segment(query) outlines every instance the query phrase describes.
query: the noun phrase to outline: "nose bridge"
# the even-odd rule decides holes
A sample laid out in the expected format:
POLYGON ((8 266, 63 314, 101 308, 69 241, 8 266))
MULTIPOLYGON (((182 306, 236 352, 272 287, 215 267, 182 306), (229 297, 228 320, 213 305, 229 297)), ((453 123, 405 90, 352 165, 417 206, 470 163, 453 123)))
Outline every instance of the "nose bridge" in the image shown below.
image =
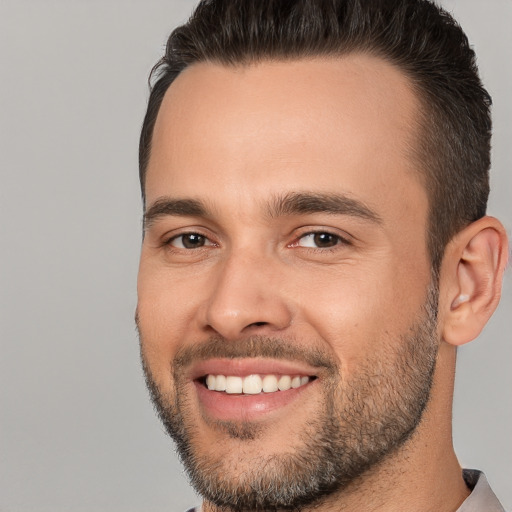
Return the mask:
POLYGON ((209 300, 206 306, 206 322, 207 326, 226 338, 237 338, 248 330, 264 329, 271 331, 283 330, 291 323, 291 311, 280 285, 280 268, 275 258, 260 251, 255 251, 254 246, 231 250, 224 260, 219 266, 218 271, 209 300))

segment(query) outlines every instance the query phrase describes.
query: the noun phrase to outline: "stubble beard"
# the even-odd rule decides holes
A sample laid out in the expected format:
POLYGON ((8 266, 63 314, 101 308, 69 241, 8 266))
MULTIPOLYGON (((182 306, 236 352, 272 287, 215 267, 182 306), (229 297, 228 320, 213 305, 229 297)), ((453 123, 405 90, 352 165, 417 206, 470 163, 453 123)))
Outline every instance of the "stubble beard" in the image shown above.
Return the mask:
MULTIPOLYGON (((167 431, 176 443, 177 451, 195 490, 208 502, 225 511, 259 511, 298 510, 321 503, 336 493, 342 492, 372 468, 397 451, 411 436, 420 422, 430 396, 438 346, 436 331, 438 290, 431 285, 420 319, 401 337, 399 344, 394 340, 377 340, 375 354, 368 357, 356 376, 347 381, 331 354, 296 347, 285 340, 258 337, 227 343, 222 338, 213 338, 196 350, 190 351, 175 359, 172 370, 176 391, 170 396, 159 389, 146 362, 142 359, 147 385, 154 405, 167 431), (183 367, 194 357, 267 357, 297 359, 326 368, 326 377, 323 381, 320 411, 306 423, 287 455, 264 455, 241 461, 243 472, 226 463, 226 456, 200 453, 197 440, 199 426, 195 424, 184 391, 183 367), (387 343, 387 350, 380 348, 387 343)), ((238 443, 257 443, 266 430, 253 423, 217 422, 213 427, 238 443)))

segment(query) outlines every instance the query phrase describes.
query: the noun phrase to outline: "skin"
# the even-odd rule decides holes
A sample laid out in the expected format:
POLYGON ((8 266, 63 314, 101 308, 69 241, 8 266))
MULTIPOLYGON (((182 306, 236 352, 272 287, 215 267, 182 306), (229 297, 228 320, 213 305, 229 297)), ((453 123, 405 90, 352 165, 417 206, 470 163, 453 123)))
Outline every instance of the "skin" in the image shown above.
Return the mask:
MULTIPOLYGON (((313 347, 330 354, 344 371, 344 379, 355 378, 370 354, 385 358, 399 349, 399 344, 421 312, 430 280, 430 264, 426 247, 427 197, 410 150, 418 133, 415 120, 419 104, 405 76, 390 64, 371 56, 353 55, 338 59, 319 59, 268 63, 232 68, 210 63, 196 64, 182 72, 167 92, 156 123, 146 181, 147 212, 161 200, 192 199, 202 203, 207 211, 194 215, 158 214, 148 218, 142 249, 138 285, 138 319, 143 357, 159 389, 170 398, 176 390, 170 367, 179 351, 219 336, 231 343, 254 336, 280 337, 299 347, 313 347), (352 199, 372 212, 373 219, 347 213, 317 212, 269 215, 269 198, 298 193, 333 194, 352 199), (346 240, 329 248, 313 247, 310 232, 327 232, 346 240), (181 234, 193 232, 205 237, 206 245, 198 249, 183 248, 181 234)), ((456 510, 468 494, 451 442, 451 408, 456 346, 470 340, 481 328, 496 305, 506 252, 505 234, 497 221, 488 218, 468 228, 449 246, 441 274, 438 335, 439 347, 431 399, 413 438, 350 486, 322 503, 321 510, 369 510, 456 510), (471 298, 460 306, 454 301, 462 292, 471 298), (483 268, 494 285, 486 288, 483 268), (479 299, 482 309, 475 308, 473 298, 479 299), (478 271, 472 262, 481 261, 478 271)), ((189 420, 197 427, 195 441, 198 452, 223 461, 225 470, 234 477, 258 456, 291 452, 306 422, 318 412, 322 378, 293 400, 267 414, 247 419, 263 429, 257 443, 232 438, 216 424, 191 382, 180 391, 187 395, 189 420)))

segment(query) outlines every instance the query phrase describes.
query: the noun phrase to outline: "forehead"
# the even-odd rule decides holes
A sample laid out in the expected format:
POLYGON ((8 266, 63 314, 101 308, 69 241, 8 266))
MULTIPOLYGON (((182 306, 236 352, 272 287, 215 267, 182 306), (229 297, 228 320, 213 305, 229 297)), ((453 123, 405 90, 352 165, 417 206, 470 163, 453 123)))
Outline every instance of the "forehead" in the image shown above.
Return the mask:
POLYGON ((214 202, 232 191, 232 199, 247 207, 253 199, 263 198, 270 193, 307 190, 332 192, 334 188, 345 194, 359 196, 365 201, 387 202, 382 193, 392 183, 395 190, 388 202, 411 194, 410 187, 417 189, 420 184, 411 149, 417 136, 416 121, 419 104, 407 78, 400 70, 381 59, 367 55, 349 55, 341 58, 318 58, 294 61, 265 62, 243 66, 228 67, 213 63, 197 63, 181 73, 166 93, 154 128, 152 149, 146 180, 147 204, 165 195, 192 197, 205 195, 214 202))

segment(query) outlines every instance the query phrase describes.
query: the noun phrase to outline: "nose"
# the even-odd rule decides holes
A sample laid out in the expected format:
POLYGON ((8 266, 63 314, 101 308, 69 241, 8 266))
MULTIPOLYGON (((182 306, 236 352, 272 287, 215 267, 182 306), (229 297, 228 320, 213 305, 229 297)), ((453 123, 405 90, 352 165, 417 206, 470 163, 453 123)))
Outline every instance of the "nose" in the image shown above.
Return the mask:
POLYGON ((217 273, 211 284, 211 292, 209 298, 206 302, 204 314, 206 330, 211 330, 225 338, 234 340, 248 334, 269 334, 284 330, 291 324, 292 314, 289 303, 283 289, 283 277, 279 267, 268 258, 245 253, 231 256, 216 269, 217 273))

